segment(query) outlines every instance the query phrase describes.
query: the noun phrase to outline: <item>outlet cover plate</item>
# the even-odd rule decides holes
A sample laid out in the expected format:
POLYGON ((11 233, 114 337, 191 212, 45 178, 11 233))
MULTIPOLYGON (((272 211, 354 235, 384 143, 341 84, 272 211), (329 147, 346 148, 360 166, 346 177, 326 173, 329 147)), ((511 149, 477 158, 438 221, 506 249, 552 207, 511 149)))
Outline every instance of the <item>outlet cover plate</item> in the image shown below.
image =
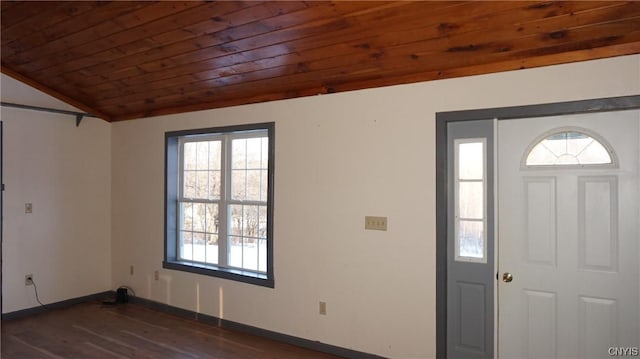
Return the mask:
POLYGON ((322 315, 326 315, 327 313, 327 311, 326 302, 320 301, 319 304, 319 314, 322 315))

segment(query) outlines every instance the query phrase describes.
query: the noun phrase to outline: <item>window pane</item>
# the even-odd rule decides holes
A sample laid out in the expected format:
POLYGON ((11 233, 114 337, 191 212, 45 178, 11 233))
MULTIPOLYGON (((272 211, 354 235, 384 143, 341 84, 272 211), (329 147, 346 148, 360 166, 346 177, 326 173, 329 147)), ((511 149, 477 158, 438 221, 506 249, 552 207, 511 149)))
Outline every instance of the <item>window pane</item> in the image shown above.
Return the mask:
POLYGON ((267 240, 265 239, 260 239, 258 243, 258 270, 262 272, 266 272, 267 270, 267 240))
POLYGON ((237 200, 246 200, 246 170, 232 170, 232 178, 231 195, 232 199, 237 200))
POLYGON ((471 142, 469 143, 460 143, 458 146, 458 157, 459 169, 458 173, 459 179, 483 179, 484 169, 484 147, 482 142, 471 142))
POLYGON ((602 144, 594 140, 591 144, 586 147, 585 150, 578 155, 578 158, 581 164, 608 164, 613 162, 609 153, 602 144))
POLYGON ((547 137, 535 145, 527 155, 526 165, 530 166, 571 165, 596 164, 607 164, 614 163, 609 153, 602 143, 587 135, 579 132, 568 131, 554 134, 547 137))
POLYGON ((268 151, 268 142, 267 138, 250 138, 246 139, 236 139, 232 140, 232 168, 231 199, 239 200, 266 201, 268 160, 268 153, 264 153, 264 149, 268 151))
POLYGON ((199 232, 205 232, 206 224, 206 205, 202 203, 193 203, 193 230, 199 232))
POLYGON ((229 234, 247 237, 260 237, 262 232, 266 231, 266 206, 246 205, 230 205, 230 219, 231 230, 229 234))
POLYGON ((252 169, 261 169, 262 151, 261 138, 251 138, 246 140, 246 144, 247 168, 252 169))
POLYGON ((250 200, 259 201, 261 196, 260 197, 261 191, 261 180, 262 182, 261 170, 247 170, 246 175, 246 200, 250 200))
POLYGON ((205 262, 213 264, 218 264, 218 236, 214 234, 209 234, 205 237, 207 238, 206 249, 206 258, 205 262))
POLYGON ((181 215, 180 230, 184 231, 205 233, 206 234, 217 234, 219 229, 219 224, 218 203, 182 203, 180 206, 181 215))
POLYGON ((183 180, 183 197, 188 198, 195 198, 196 194, 196 172, 194 171, 184 171, 183 180))
POLYGON ((209 163, 208 170, 221 170, 221 141, 209 141, 209 163))
POLYGON ((247 205, 230 205, 230 225, 231 229, 229 239, 229 256, 228 261, 229 265, 246 269, 266 271, 266 248, 267 210, 267 206, 247 205))
POLYGON ((242 241, 242 237, 238 236, 229 236, 228 251, 228 262, 229 266, 241 268, 242 264, 243 254, 242 255, 243 248, 242 241))
POLYGON ((229 212, 229 220, 228 218, 230 229, 228 234, 233 235, 241 236, 243 231, 243 205, 231 205, 229 212))
POLYGON ((193 233, 193 261, 205 262, 206 258, 205 233, 193 233))
POLYGON ((219 199, 220 197, 221 183, 221 172, 219 171, 210 171, 208 172, 209 178, 208 177, 209 183, 209 191, 208 198, 213 200, 215 199, 219 199))
POLYGON ((459 208, 459 217, 469 219, 482 219, 484 214, 484 182, 459 182, 459 196, 458 200, 459 208))
POLYGON ((555 164, 557 157, 548 149, 544 145, 539 144, 533 148, 529 154, 525 164, 530 165, 544 165, 555 164))
POLYGON ((207 170, 209 163, 209 142, 201 141, 196 143, 196 170, 207 170))
POLYGON ((468 221, 460 220, 459 223, 458 232, 459 256, 461 257, 484 258, 484 228, 482 221, 468 221))
POLYGON ((578 154, 582 152, 588 145, 595 140, 583 134, 577 133, 573 132, 575 133, 571 133, 571 136, 567 143, 567 153, 574 154, 578 154))
POLYGON ((259 210, 260 206, 243 206, 243 236, 248 237, 252 237, 254 238, 258 236, 259 222, 260 218, 259 217, 259 210))
POLYGON ((233 139, 232 142, 232 169, 246 169, 246 139, 233 139))
POLYGON ((243 260, 242 267, 245 269, 254 270, 258 270, 258 247, 256 238, 247 238, 245 237, 243 241, 243 260))
POLYGON ((263 137, 261 140, 262 149, 261 156, 262 154, 261 168, 266 169, 268 168, 268 153, 269 149, 268 145, 269 141, 268 137, 263 137))
POLYGON ((206 204, 206 233, 217 234, 218 232, 219 222, 218 205, 216 204, 206 204))
POLYGON ((210 199, 219 199, 221 187, 221 152, 222 142, 218 140, 216 141, 209 141, 187 142, 184 145, 184 165, 182 177, 182 184, 183 188, 182 197, 187 198, 210 199))
POLYGON ((550 151, 557 157, 561 156, 567 152, 567 133, 562 133, 560 134, 556 134, 548 137, 542 141, 542 145, 546 147, 550 151))
POLYGON ((267 170, 233 170, 231 173, 231 198, 235 200, 262 201, 260 200, 266 201, 267 193, 267 170))
POLYGON ((195 198, 203 199, 207 199, 208 197, 208 184, 209 180, 208 173, 207 171, 198 171, 197 174, 196 196, 195 198))
POLYGON ((261 171, 261 186, 260 197, 260 201, 266 202, 267 201, 268 191, 268 169, 267 171, 266 169, 261 171))
POLYGON ((258 230, 257 235, 260 238, 267 238, 267 206, 258 206, 259 212, 258 230))
POLYGON ((184 161, 183 165, 185 170, 195 170, 196 168, 196 143, 192 142, 188 142, 184 144, 184 153, 183 155, 184 161))
POLYGON ((190 230, 193 230, 193 207, 191 203, 181 203, 181 210, 180 208, 181 214, 180 229, 192 231, 190 230))
POLYGON ((192 260, 193 256, 192 247, 192 232, 180 232, 179 247, 179 258, 188 260, 192 260))

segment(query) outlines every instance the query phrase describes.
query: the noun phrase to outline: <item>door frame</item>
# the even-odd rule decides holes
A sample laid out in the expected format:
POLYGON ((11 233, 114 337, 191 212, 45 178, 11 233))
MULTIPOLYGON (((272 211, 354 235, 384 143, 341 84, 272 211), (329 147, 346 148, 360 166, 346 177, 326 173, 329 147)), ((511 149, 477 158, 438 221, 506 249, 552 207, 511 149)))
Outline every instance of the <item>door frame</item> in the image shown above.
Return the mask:
MULTIPOLYGON (((436 112, 436 358, 447 358, 447 248, 448 198, 450 189, 448 185, 447 131, 448 123, 453 122, 483 120, 491 119, 504 120, 574 114, 625 110, 640 109, 640 95, 626 96, 532 105, 442 112, 436 112)), ((494 325, 494 332, 498 324, 495 320, 494 325)), ((494 354, 497 358, 497 350, 494 354)))

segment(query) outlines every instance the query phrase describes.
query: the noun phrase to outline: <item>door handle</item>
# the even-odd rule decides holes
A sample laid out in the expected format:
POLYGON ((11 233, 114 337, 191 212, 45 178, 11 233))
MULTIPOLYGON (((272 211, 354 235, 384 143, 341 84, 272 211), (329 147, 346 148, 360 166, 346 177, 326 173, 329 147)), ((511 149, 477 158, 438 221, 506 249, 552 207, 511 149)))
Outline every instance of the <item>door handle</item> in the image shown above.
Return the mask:
POLYGON ((513 275, 511 273, 507 272, 504 272, 502 278, 503 282, 507 282, 507 283, 512 281, 513 279, 513 275))

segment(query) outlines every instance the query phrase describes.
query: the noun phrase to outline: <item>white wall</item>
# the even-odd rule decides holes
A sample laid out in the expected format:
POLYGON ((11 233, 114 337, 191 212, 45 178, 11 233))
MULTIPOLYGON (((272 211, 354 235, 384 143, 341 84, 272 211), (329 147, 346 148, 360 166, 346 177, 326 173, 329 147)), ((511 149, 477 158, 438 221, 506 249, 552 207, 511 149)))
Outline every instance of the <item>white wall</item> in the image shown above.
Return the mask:
MULTIPOLYGON (((5 189, 4 196, 2 285, 4 313, 37 306, 33 287, 24 285, 24 274, 33 274, 41 302, 50 303, 110 290, 111 286, 111 192, 110 171, 111 125, 99 119, 85 118, 78 129, 72 116, 2 107, 0 114, 4 125, 4 153, 3 164, 5 189), (25 214, 25 203, 33 203, 33 214, 25 214)), ((63 109, 74 109, 3 74, 1 80, 2 101, 63 109)))
POLYGON ((427 358, 435 356, 435 114, 440 111, 523 105, 640 94, 640 55, 589 62, 313 97, 114 123, 112 127, 112 286, 128 285, 134 288, 138 296, 274 331, 344 347, 395 358, 427 358), (220 279, 161 269, 163 242, 164 131, 266 121, 276 121, 275 206, 275 290, 220 279), (364 231, 364 215, 389 216, 388 232, 364 231), (328 316, 318 316, 318 301, 327 301, 328 316), (155 269, 160 271, 160 281, 152 280, 155 269), (129 265, 135 266, 134 276, 129 275, 129 265))

